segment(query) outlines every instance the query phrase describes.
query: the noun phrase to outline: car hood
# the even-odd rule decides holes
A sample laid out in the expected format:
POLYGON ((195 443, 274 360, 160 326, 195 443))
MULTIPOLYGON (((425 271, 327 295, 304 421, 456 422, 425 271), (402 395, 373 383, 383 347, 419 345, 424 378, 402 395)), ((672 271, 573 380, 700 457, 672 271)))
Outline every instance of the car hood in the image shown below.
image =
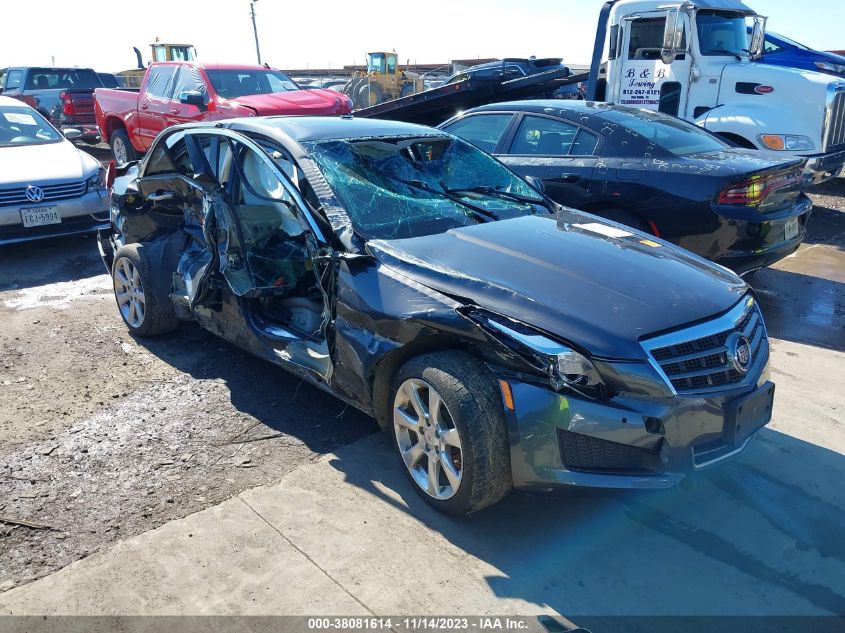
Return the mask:
POLYGON ((288 92, 242 96, 231 101, 255 109, 260 116, 279 114, 291 114, 300 115, 336 113, 346 99, 334 91, 321 89, 303 89, 288 92))
POLYGON ((655 238, 603 220, 589 214, 564 210, 557 218, 532 216, 454 229, 442 234, 399 240, 370 240, 367 250, 383 264, 435 290, 539 328, 584 349, 597 357, 639 360, 648 358, 638 341, 642 337, 713 317, 732 307, 748 289, 745 283, 730 271, 655 238))
POLYGON ((96 174, 99 166, 98 161, 88 154, 79 150, 69 141, 63 140, 57 143, 11 147, 0 147, 0 164, 4 165, 0 173, 0 187, 43 183, 48 184, 56 182, 78 181, 96 174))

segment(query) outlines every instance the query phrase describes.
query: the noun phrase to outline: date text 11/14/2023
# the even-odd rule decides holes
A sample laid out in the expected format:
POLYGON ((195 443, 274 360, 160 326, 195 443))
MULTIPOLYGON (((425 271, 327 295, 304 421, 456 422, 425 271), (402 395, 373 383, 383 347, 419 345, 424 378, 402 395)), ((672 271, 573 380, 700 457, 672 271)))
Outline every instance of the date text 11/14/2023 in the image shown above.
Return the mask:
POLYGON ((345 631, 362 630, 396 630, 423 631, 520 630, 527 630, 529 626, 528 617, 500 617, 490 616, 468 617, 407 616, 397 617, 375 616, 373 617, 320 617, 308 618, 307 625, 308 630, 316 631, 323 630, 341 630, 345 631))

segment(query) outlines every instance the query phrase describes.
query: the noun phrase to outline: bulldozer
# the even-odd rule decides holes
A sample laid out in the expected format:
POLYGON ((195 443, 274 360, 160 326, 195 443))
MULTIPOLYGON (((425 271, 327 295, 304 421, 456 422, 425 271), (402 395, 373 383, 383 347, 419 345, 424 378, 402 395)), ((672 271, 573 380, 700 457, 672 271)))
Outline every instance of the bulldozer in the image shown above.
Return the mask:
POLYGON ((367 53, 367 70, 363 72, 356 72, 348 83, 343 87, 342 92, 351 98, 356 109, 360 109, 398 98, 407 96, 423 90, 423 80, 417 73, 398 67, 398 54, 394 52, 377 52, 367 53))
MULTIPOLYGON (((150 45, 151 51, 151 61, 159 62, 166 61, 193 61, 197 58, 194 46, 190 44, 161 43, 158 38, 150 45)), ((146 69, 142 58, 142 54, 138 48, 133 47, 137 60, 137 67, 115 73, 121 86, 127 88, 140 88, 146 69)))

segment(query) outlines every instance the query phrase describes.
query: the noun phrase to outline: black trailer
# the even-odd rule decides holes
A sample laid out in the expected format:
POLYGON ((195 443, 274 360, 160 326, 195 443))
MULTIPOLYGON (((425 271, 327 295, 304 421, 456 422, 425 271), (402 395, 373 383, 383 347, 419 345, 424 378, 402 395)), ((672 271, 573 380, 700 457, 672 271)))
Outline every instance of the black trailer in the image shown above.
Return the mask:
POLYGON ((422 92, 355 111, 354 116, 366 118, 377 118, 402 121, 427 125, 437 125, 465 109, 500 101, 534 98, 550 98, 560 87, 586 80, 587 74, 572 75, 570 70, 565 67, 499 82, 471 78, 461 81, 444 85, 422 92))

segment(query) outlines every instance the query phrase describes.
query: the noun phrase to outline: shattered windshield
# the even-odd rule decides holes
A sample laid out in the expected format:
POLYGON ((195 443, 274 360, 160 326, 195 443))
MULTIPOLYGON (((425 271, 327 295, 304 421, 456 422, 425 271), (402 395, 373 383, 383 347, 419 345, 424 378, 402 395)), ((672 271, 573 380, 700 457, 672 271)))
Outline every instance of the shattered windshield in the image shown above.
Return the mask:
POLYGON ((362 237, 372 239, 394 239, 441 233, 453 228, 530 214, 548 212, 539 194, 495 159, 462 140, 449 137, 311 141, 304 145, 317 163, 324 177, 350 217, 354 230, 362 237))

